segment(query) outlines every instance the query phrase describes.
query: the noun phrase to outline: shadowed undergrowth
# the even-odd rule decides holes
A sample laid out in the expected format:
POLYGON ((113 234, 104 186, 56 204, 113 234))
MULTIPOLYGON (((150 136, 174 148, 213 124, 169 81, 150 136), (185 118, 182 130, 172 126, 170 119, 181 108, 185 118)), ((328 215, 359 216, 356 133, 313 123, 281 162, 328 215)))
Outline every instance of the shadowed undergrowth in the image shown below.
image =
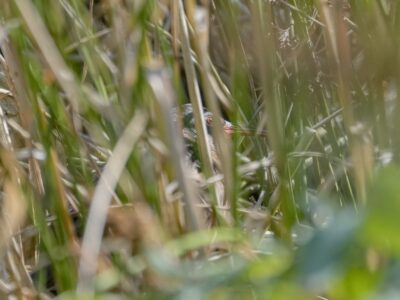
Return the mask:
POLYGON ((0 180, 1 192, 0 244, 1 254, 0 299, 47 299, 56 296, 60 299, 172 299, 386 299, 398 297, 400 243, 397 234, 400 211, 400 181, 398 122, 399 107, 399 6, 393 1, 283 1, 227 1, 223 0, 151 1, 4 0, 0 14, 0 180))

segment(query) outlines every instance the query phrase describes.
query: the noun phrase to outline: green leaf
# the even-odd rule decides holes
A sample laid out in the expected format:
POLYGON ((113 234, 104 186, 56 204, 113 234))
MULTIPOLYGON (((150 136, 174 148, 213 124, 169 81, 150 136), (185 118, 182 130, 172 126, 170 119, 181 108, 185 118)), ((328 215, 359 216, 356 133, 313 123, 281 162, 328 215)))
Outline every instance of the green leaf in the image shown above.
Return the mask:
POLYGON ((378 172, 372 184, 368 194, 367 208, 365 220, 365 225, 361 235, 363 240, 368 244, 386 252, 389 254, 400 255, 400 241, 399 237, 400 219, 400 168, 395 165, 390 165, 378 172))

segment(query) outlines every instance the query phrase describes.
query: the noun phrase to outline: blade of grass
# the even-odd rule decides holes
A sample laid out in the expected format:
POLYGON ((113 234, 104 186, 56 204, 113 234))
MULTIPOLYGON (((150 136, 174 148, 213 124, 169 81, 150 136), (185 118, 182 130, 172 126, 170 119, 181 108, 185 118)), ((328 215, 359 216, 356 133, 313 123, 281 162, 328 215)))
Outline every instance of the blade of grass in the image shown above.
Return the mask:
POLYGON ((78 282, 77 289, 78 293, 94 294, 94 278, 97 267, 97 258, 99 254, 101 245, 102 237, 105 225, 108 208, 111 203, 114 190, 118 182, 120 176, 130 155, 133 148, 141 136, 146 125, 148 116, 139 110, 126 127, 115 147, 106 165, 95 190, 91 204, 83 238, 82 245, 81 256, 79 264, 78 282))

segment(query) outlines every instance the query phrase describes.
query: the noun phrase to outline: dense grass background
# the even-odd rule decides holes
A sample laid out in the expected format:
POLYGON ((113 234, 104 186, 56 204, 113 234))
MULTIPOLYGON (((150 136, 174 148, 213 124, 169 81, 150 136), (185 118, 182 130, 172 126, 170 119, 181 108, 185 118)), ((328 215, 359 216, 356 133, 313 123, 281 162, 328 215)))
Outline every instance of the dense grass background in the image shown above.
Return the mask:
POLYGON ((225 0, 181 1, 97 0, 2 0, 0 14, 0 178, 1 192, 0 245, 0 299, 46 299, 56 296, 60 299, 264 299, 397 299, 400 295, 400 217, 400 149, 399 52, 400 8, 396 1, 383 0, 367 1, 225 0), (197 138, 189 147, 180 109, 184 103, 192 103, 197 138), (237 132, 227 138, 218 119, 224 117, 237 127, 237 132), (203 106, 214 114, 211 141, 205 124, 203 106), (200 165, 197 170, 188 164, 186 152, 190 149, 196 153, 200 165))

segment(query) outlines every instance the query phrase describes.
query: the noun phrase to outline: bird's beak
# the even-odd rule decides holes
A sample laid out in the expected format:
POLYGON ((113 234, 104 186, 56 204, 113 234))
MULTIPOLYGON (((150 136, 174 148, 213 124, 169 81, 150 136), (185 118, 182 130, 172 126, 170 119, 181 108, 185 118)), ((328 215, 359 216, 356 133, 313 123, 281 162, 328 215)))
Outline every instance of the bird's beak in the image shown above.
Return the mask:
POLYGON ((266 137, 267 135, 266 131, 261 131, 247 128, 243 128, 236 126, 235 126, 231 123, 227 121, 225 121, 224 127, 224 131, 226 134, 230 136, 234 134, 235 133, 237 133, 244 136, 257 136, 266 137))
POLYGON ((233 124, 227 121, 225 121, 224 124, 223 128, 225 133, 229 136, 233 135, 235 132, 235 126, 233 126, 233 124))

